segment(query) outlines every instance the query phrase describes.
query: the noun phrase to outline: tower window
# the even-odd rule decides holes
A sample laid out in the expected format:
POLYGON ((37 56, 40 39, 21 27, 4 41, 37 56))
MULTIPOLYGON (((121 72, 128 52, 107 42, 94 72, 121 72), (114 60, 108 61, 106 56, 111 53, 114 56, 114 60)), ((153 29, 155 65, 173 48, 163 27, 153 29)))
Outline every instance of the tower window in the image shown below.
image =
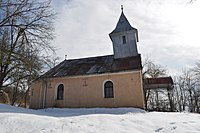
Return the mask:
POLYGON ((60 84, 57 89, 57 100, 63 100, 64 89, 64 85, 62 84, 60 84))
POLYGON ((126 38, 127 37, 123 36, 122 37, 123 44, 126 44, 126 38))
POLYGON ((114 98, 113 85, 114 84, 110 81, 107 81, 104 85, 104 98, 114 98))

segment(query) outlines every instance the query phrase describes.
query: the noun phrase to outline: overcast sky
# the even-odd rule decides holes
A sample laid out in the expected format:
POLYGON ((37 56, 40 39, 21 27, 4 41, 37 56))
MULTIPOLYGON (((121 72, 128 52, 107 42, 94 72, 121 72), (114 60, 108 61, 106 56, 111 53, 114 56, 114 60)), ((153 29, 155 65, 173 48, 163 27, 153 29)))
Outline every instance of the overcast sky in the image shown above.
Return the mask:
POLYGON ((200 2, 197 0, 192 4, 187 4, 186 0, 114 0, 53 0, 53 7, 58 14, 55 26, 56 38, 52 43, 57 49, 57 55, 63 59, 66 54, 68 59, 71 59, 113 54, 112 43, 108 35, 115 27, 121 13, 120 5, 124 4, 124 13, 132 26, 138 29, 139 33, 139 37, 138 50, 141 54, 143 59, 147 57, 159 64, 165 67, 169 70, 169 73, 178 72, 187 67, 193 66, 196 61, 200 60, 200 2))

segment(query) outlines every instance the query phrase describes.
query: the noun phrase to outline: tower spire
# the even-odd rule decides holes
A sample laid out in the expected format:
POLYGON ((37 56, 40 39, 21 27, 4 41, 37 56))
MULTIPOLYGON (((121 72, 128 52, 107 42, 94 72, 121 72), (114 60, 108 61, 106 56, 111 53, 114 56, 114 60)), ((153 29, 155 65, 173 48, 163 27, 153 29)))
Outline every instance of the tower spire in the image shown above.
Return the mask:
POLYGON ((121 5, 121 14, 116 26, 116 27, 109 35, 113 44, 114 57, 115 59, 119 58, 123 58, 132 56, 136 56, 138 55, 137 46, 138 38, 138 34, 137 29, 133 28, 130 24, 123 12, 123 5, 121 5))

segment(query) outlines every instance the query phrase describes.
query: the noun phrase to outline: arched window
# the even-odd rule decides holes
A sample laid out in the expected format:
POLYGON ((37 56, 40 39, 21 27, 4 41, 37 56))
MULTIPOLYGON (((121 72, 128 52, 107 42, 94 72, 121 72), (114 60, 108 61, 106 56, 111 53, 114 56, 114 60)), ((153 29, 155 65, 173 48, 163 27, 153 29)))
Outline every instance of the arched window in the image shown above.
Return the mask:
POLYGON ((63 100, 64 89, 64 85, 62 84, 60 84, 57 88, 57 100, 63 100))
POLYGON ((104 85, 104 98, 114 98, 113 84, 111 81, 107 81, 104 85))

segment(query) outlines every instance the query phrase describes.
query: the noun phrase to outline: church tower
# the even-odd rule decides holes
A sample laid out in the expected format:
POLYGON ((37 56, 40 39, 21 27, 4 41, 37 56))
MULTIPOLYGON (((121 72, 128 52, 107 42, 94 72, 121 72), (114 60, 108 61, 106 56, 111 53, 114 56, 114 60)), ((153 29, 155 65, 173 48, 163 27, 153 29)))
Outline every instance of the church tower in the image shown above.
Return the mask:
POLYGON ((109 34, 110 37, 113 44, 114 57, 115 59, 120 58, 128 57, 133 56, 137 56, 138 54, 137 46, 138 38, 138 33, 137 29, 133 28, 128 21, 123 12, 123 7, 122 5, 121 10, 122 10, 121 15, 115 29, 109 34))

